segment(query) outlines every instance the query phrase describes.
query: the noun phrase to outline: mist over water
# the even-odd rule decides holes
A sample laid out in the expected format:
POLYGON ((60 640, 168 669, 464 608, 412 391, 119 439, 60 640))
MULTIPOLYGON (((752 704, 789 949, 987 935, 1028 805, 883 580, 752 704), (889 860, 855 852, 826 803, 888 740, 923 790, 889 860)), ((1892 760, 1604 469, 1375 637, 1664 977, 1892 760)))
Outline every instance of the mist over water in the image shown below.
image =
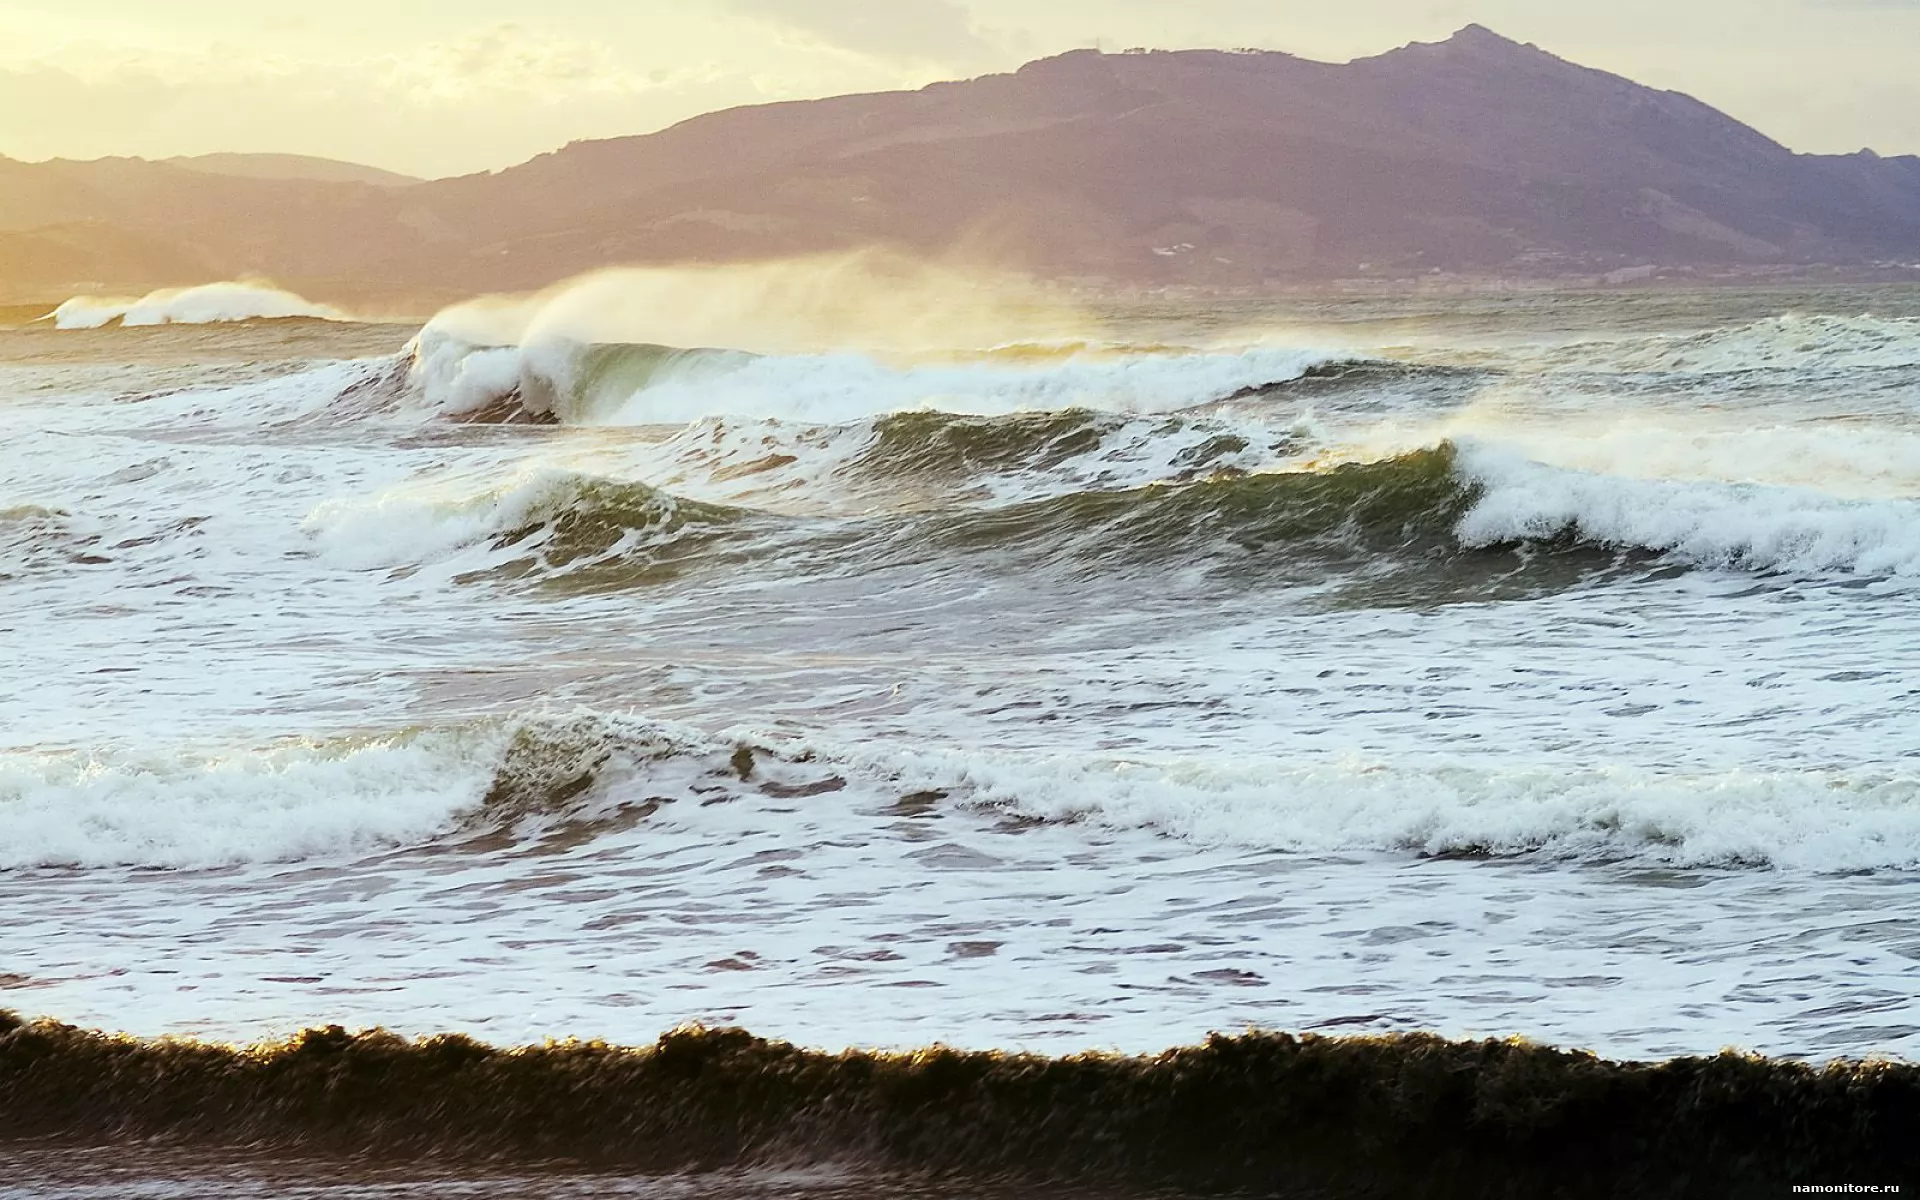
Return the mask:
POLYGON ((0 929, 3 1006, 114 1029, 246 1040, 331 1021, 516 1041, 571 1036, 642 1042, 687 1019, 739 1024, 808 1045, 1153 1050, 1239 1027, 1523 1036, 1640 1058, 1744 1047, 1802 1057, 1914 1053, 1920 793, 1912 719, 1920 641, 1920 300, 1906 292, 1625 295, 1452 302, 1336 300, 1100 312, 951 272, 857 259, 717 272, 604 274, 536 299, 464 305, 416 329, 177 304, 167 322, 0 332, 0 585, 13 664, 0 683, 0 896, 38 919, 0 929))

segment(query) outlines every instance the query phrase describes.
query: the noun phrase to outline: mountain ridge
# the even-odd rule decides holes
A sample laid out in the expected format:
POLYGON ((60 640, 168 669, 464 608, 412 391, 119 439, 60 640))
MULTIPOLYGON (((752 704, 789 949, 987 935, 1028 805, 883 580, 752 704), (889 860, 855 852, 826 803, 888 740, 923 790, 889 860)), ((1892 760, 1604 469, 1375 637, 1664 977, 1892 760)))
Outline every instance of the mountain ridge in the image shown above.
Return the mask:
POLYGON ((300 179, 322 182, 358 182, 388 187, 406 187, 422 182, 420 178, 351 161, 299 154, 264 152, 218 152, 191 156, 174 156, 160 161, 187 169, 207 173, 251 178, 300 179))
POLYGON ((1688 94, 1647 87, 1472 24, 1442 42, 1416 43, 1347 63, 1325 63, 1276 51, 1068 51, 1004 73, 925 87, 719 110, 646 135, 574 143, 500 171, 393 186, 367 181, 221 177, 172 164, 0 164, 0 290, 83 282, 123 286, 198 281, 156 277, 167 256, 223 275, 252 274, 342 288, 529 289, 600 265, 733 261, 881 246, 925 256, 964 252, 1044 276, 1095 284, 1240 286, 1435 272, 1587 276, 1645 264, 1711 269, 1920 260, 1920 157, 1802 155, 1688 94), (65 258, 18 249, 61 228, 65 258), (138 271, 108 244, 148 247, 138 271), (42 280, 21 280, 30 259, 42 280))

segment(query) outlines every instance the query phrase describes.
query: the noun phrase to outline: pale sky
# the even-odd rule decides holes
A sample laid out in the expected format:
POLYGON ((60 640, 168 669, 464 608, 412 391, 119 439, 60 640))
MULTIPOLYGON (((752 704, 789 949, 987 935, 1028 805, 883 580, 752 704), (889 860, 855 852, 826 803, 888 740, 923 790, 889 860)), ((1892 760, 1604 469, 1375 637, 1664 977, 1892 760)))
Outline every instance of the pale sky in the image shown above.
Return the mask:
POLYGON ((1444 36, 1473 21, 1576 61, 1695 95, 1801 151, 1920 153, 1920 0, 1348 0, 790 0, 543 0, 535 5, 501 0, 171 0, 0 0, 0 155, 24 159, 276 150, 341 158, 428 176, 500 168, 574 140, 652 131, 704 111, 750 103, 906 87, 1012 68, 1022 61, 1076 47, 1261 47, 1337 61, 1444 36))

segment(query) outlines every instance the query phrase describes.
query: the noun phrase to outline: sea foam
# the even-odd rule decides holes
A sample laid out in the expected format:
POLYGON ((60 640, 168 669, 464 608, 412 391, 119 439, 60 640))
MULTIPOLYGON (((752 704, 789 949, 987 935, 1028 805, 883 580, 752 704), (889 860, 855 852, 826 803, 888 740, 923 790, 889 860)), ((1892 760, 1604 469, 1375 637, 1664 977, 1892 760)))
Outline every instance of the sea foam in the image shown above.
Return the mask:
POLYGON ((898 787, 945 790, 954 802, 1049 821, 1145 831, 1199 845, 1317 854, 1370 851, 1506 855, 1537 853, 1567 859, 1635 859, 1674 865, 1760 865, 1834 871, 1920 865, 1920 779, 1883 775, 1757 770, 1686 772, 1542 762, 1490 767, 1462 761, 1384 762, 1354 757, 1108 758, 935 751, 893 752, 849 749, 846 753, 898 787))
POLYGON ((1456 469, 1480 494, 1455 531, 1467 547, 1569 536, 1596 544, 1664 552, 1693 565, 1808 574, 1920 575, 1920 500, 1844 498, 1806 487, 1696 479, 1632 478, 1539 463, 1499 443, 1461 444, 1456 469))
POLYGON ((463 734, 203 751, 64 753, 13 752, 0 755, 0 868, 137 866, 184 868, 305 859, 423 841, 449 831, 483 800, 499 754, 497 737, 470 730, 463 734))
MULTIPOLYGON (((858 839, 904 795, 934 796, 954 810, 1127 831, 1205 846, 1320 855, 1360 852, 1509 855, 1691 866, 1760 865, 1822 872, 1920 865, 1920 779, 1887 773, 1768 769, 1686 771, 1549 762, 1375 761, 1349 756, 1100 756, 832 743, 734 730, 721 736, 628 716, 577 712, 395 738, 292 744, 220 753, 8 754, 0 759, 0 867, 128 865, 186 867, 330 857, 434 841, 460 829, 488 803, 507 805, 495 818, 568 815, 550 807, 597 779, 597 792, 565 802, 579 817, 641 798, 700 800, 715 778, 798 770, 831 783, 836 800, 809 803, 805 821, 858 839), (749 755, 739 773, 727 763, 739 746, 749 755)), ((668 821, 652 839, 703 838, 701 822, 668 821)), ((761 801, 770 808, 734 820, 781 821, 786 801, 761 801)))

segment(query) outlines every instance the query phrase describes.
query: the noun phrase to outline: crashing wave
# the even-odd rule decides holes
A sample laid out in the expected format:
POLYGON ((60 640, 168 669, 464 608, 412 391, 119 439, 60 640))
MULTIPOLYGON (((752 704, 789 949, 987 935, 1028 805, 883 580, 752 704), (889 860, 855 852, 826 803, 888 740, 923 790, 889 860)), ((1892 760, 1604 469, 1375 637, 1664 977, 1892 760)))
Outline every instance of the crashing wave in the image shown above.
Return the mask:
POLYGON ((1030 819, 1145 831, 1195 844, 1315 854, 1367 851, 1410 852, 1434 856, 1541 855, 1600 861, 1626 859, 1677 865, 1770 865, 1824 871, 1909 867, 1920 863, 1920 778, 1834 772, 1739 770, 1688 773, 1619 766, 1569 768, 1566 764, 1380 763, 1344 758, 1185 757, 1137 760, 930 750, 851 751, 855 760, 900 791, 940 791, 953 802, 1030 819))
POLYGON ((204 324, 273 319, 302 318, 336 321, 353 319, 335 307, 310 301, 294 293, 256 283, 222 282, 183 288, 160 289, 137 298, 73 297, 59 305, 51 316, 56 327, 65 330, 95 329, 115 324, 125 327, 152 326, 167 324, 204 324))
POLYGON ((697 734, 610 717, 537 719, 395 735, 203 751, 0 754, 0 868, 130 866, 183 869, 340 857, 508 829, 535 830, 546 817, 578 816, 579 779, 609 770, 613 760, 634 761, 680 746, 699 760, 688 768, 696 773, 725 769, 728 751, 706 745, 697 734))
POLYGON ((694 447, 667 445, 668 458, 751 499, 754 486, 776 501, 787 487, 840 494, 848 510, 812 520, 803 504, 770 509, 694 500, 647 484, 557 469, 534 470, 501 485, 455 478, 321 507, 306 524, 321 554, 347 569, 410 568, 437 561, 486 579, 569 576, 577 588, 615 588, 663 583, 704 564, 777 561, 787 573, 863 571, 934 559, 972 559, 985 569, 1077 574, 1195 569, 1241 583, 1313 585, 1337 577, 1434 581, 1405 598, 1526 594, 1578 584, 1596 572, 1671 565, 1811 575, 1920 578, 1920 500, 1844 498, 1787 486, 1625 477, 1544 464, 1505 444, 1466 439, 1371 461, 1333 462, 1288 454, 1286 442, 1254 447, 1226 427, 1174 417, 1156 459, 1129 458, 1131 422, 1083 412, 985 418, 903 413, 860 428, 856 446, 823 453, 824 466, 747 443, 720 445, 694 465, 694 447), (1018 482, 1020 495, 995 496, 996 479, 1018 482))
POLYGON ((931 409, 965 415, 999 415, 1080 408, 1113 413, 1170 413, 1233 397, 1248 397, 1303 375, 1328 358, 1321 350, 1260 348, 1237 352, 1051 356, 1036 362, 1024 356, 921 360, 898 365, 855 352, 765 356, 737 350, 637 344, 585 344, 555 338, 514 347, 472 344, 430 324, 413 343, 412 383, 427 409, 453 417, 510 412, 581 425, 683 425, 705 418, 772 419, 823 424, 847 423, 900 412, 931 409))
POLYGON ((448 832, 485 792, 488 775, 485 754, 473 754, 459 737, 415 737, 362 742, 308 743, 223 753, 8 753, 0 759, 0 868, 63 866, 206 867, 247 862, 295 860, 416 842, 448 832))
POLYGON ((1816 575, 1830 572, 1874 576, 1920 577, 1920 500, 1843 498, 1801 487, 1715 481, 1625 477, 1545 465, 1496 444, 1465 443, 1459 457, 1461 478, 1477 490, 1476 500, 1457 525, 1457 537, 1468 547, 1557 539, 1660 553, 1692 565, 1816 575))
POLYGON ((444 729, 212 750, 0 753, 0 869, 137 867, 183 869, 352 857, 399 848, 451 842, 481 852, 514 842, 582 836, 626 827, 675 799, 710 800, 718 789, 779 798, 835 790, 845 782, 793 756, 667 723, 608 714, 576 713, 491 721, 444 729))
POLYGON ((1769 865, 1821 872, 1920 866, 1920 780, 1902 775, 1757 769, 1688 772, 1620 766, 1568 768, 1566 764, 1378 763, 1322 756, 1118 758, 807 741, 739 733, 717 735, 637 717, 581 712, 398 735, 209 753, 0 754, 0 868, 132 866, 186 868, 357 856, 406 846, 453 845, 479 854, 522 843, 563 848, 626 832, 659 814, 657 837, 702 835, 662 809, 730 801, 762 806, 767 820, 809 797, 809 820, 841 822, 849 832, 929 805, 997 820, 1091 825, 1196 844, 1306 854, 1526 855, 1684 865, 1769 865))
POLYGON ((383 494, 368 502, 334 502, 311 514, 305 527, 322 555, 337 565, 353 570, 411 567, 438 560, 501 577, 567 571, 577 573, 610 562, 617 578, 629 583, 669 577, 748 523, 753 515, 739 509, 687 500, 641 483, 619 481, 555 468, 525 473, 505 485, 475 493, 419 487, 383 494))

